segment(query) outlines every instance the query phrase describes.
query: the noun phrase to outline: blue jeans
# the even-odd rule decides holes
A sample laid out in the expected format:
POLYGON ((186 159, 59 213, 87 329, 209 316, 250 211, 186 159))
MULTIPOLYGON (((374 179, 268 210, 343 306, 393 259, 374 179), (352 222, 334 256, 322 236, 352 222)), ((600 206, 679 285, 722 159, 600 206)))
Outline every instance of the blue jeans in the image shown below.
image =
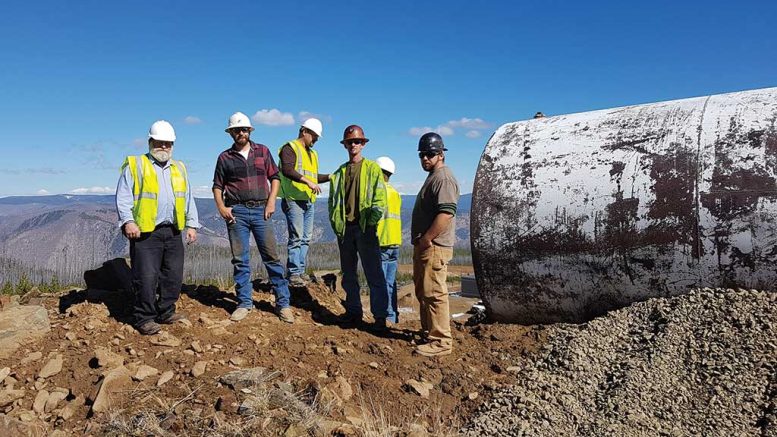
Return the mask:
POLYGON ((303 275, 305 272, 307 255, 313 230, 314 216, 314 202, 288 199, 283 198, 281 203, 282 209, 286 217, 289 237, 288 242, 288 249, 287 268, 288 276, 297 275, 303 275))
POLYGON ((360 296, 360 290, 357 273, 357 264, 360 259, 370 290, 370 309, 374 318, 387 318, 388 294, 386 288, 386 283, 382 268, 380 248, 375 226, 369 227, 363 232, 358 224, 346 225, 342 240, 338 239, 342 277, 342 286, 346 293, 345 310, 349 316, 362 317, 363 311, 360 296))
POLYGON ((234 277, 238 302, 238 308, 253 308, 250 257, 250 236, 253 235, 258 247, 260 255, 274 289, 276 300, 276 308, 281 309, 289 306, 290 294, 287 281, 284 277, 284 270, 277 255, 275 236, 271 225, 264 220, 264 206, 249 208, 244 205, 234 205, 232 209, 235 222, 227 225, 232 255, 232 263, 234 267, 234 277))
POLYGON ((398 265, 399 247, 381 247, 381 253, 382 269, 385 277, 387 290, 387 298, 388 302, 386 319, 395 323, 399 323, 397 303, 397 287, 396 276, 398 265))

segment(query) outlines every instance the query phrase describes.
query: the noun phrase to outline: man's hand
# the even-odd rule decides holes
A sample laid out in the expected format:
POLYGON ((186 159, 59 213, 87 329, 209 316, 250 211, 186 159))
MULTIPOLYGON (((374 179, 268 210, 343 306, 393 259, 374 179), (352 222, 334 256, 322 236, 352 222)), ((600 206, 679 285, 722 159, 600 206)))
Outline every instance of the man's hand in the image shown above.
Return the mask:
POLYGON ((314 183, 310 181, 306 181, 307 186, 313 191, 313 193, 317 195, 321 193, 321 189, 319 185, 314 183))
POLYGON ((139 238, 141 233, 139 228, 135 222, 127 222, 123 227, 123 232, 125 237, 129 239, 135 239, 139 238))
POLYGON ((264 220, 268 222, 275 211, 275 203, 274 199, 272 200, 268 199, 265 206, 264 213, 264 220))
POLYGON ((197 240, 197 230, 193 228, 187 228, 186 230, 186 234, 185 238, 187 244, 192 244, 196 242, 197 240))
POLYGON ((219 214, 220 214, 222 218, 226 220, 228 224, 234 223, 235 221, 234 217, 232 213, 232 208, 230 207, 222 207, 224 208, 219 208, 219 214))

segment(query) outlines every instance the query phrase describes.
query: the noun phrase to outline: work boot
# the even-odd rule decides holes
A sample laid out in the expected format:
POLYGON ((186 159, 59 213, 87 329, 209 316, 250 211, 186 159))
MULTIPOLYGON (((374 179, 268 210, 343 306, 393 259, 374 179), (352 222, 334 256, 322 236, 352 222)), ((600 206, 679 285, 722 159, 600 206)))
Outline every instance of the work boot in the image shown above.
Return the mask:
POLYGON ((374 323, 372 326, 372 330, 379 333, 383 333, 387 331, 391 325, 391 321, 390 323, 386 318, 376 318, 374 323))
POLYGON ((339 321, 342 325, 352 327, 356 327, 360 325, 363 321, 363 315, 357 315, 345 313, 344 315, 340 316, 339 321))
POLYGON ((161 330, 161 326, 153 320, 149 320, 135 327, 138 332, 143 335, 152 335, 156 334, 161 330))
POLYGON ((306 283, 304 279, 299 275, 291 275, 289 278, 289 282, 290 286, 295 287, 305 287, 306 283))
POLYGON ((277 314, 280 320, 287 323, 294 323, 295 320, 293 312, 291 308, 290 307, 286 307, 279 310, 277 310, 277 314))
POLYGON ((246 308, 240 307, 242 308, 238 308, 230 315, 230 320, 236 322, 242 320, 248 315, 251 310, 250 308, 246 308))
POLYGON ((444 345, 437 341, 417 346, 414 351, 416 354, 428 357, 436 357, 448 355, 452 353, 452 345, 444 345))
POLYGON ((174 313, 169 316, 165 318, 159 318, 155 321, 160 324, 173 324, 175 323, 186 319, 186 316, 183 315, 179 313, 174 313))

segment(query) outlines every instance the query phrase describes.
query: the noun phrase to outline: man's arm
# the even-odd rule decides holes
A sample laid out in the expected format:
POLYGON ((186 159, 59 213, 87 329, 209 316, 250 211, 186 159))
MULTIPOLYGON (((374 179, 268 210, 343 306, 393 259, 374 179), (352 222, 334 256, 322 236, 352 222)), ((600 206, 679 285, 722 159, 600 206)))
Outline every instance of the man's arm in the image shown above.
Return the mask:
POLYGON ((449 225, 454 216, 454 215, 448 212, 439 212, 435 217, 431 225, 418 241, 419 249, 424 250, 432 246, 432 241, 444 231, 449 225))
POLYGON ((119 222, 122 232, 127 239, 134 239, 140 237, 140 229, 134 221, 134 217, 132 211, 134 204, 133 190, 134 182, 128 165, 126 165, 123 170, 118 182, 116 193, 116 205, 119 218, 119 222))
POLYGON ((377 171, 371 176, 374 180, 371 219, 368 223, 368 225, 375 225, 379 222, 388 206, 387 196, 387 192, 382 172, 376 163, 375 168, 377 171))
POLYGON ((234 217, 232 214, 232 207, 226 207, 223 200, 223 192, 221 188, 214 187, 212 190, 214 198, 215 203, 220 215, 224 219, 229 223, 234 223, 234 217))
POLYGON ((264 218, 266 221, 270 219, 272 215, 275 211, 275 207, 277 195, 280 186, 280 182, 277 178, 270 181, 270 191, 265 207, 264 218))
POLYGON ((293 148, 287 143, 287 144, 283 146, 280 153, 281 167, 281 173, 286 177, 296 182, 300 182, 305 184, 316 194, 321 194, 321 189, 317 183, 312 181, 307 177, 296 171, 295 166, 297 158, 293 148))

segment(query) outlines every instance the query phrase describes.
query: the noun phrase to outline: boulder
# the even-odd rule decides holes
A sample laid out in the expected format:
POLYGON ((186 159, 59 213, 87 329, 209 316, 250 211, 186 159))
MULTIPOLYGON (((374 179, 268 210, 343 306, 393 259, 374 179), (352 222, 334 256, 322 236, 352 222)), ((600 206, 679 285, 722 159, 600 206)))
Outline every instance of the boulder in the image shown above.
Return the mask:
POLYGON ((23 305, 8 308, 0 312, 0 359, 10 358, 20 346, 31 342, 41 338, 50 331, 50 325, 47 311, 43 306, 33 305, 23 305))
POLYGON ((7 389, 0 391, 0 408, 5 407, 11 404, 16 400, 24 397, 25 393, 26 393, 24 389, 15 390, 11 389, 7 389))
POLYGON ((113 369, 106 373, 100 382, 97 390, 97 394, 92 405, 92 412, 97 413, 107 411, 119 401, 126 398, 126 394, 121 392, 131 387, 132 381, 128 368, 121 366, 113 369))
POLYGON ((133 377, 134 380, 141 381, 148 377, 157 375, 159 373, 157 369, 144 364, 139 366, 133 377))
POLYGON ((44 379, 57 374, 62 370, 63 362, 63 358, 62 354, 57 354, 47 362, 44 366, 39 373, 38 377, 44 379))
POLYGON ((32 407, 33 411, 39 414, 43 413, 47 401, 50 395, 48 391, 44 389, 39 391, 36 396, 33 403, 32 407))
POLYGON ((117 354, 104 347, 97 347, 94 352, 95 358, 99 367, 111 368, 121 366, 124 364, 124 358, 117 354))

